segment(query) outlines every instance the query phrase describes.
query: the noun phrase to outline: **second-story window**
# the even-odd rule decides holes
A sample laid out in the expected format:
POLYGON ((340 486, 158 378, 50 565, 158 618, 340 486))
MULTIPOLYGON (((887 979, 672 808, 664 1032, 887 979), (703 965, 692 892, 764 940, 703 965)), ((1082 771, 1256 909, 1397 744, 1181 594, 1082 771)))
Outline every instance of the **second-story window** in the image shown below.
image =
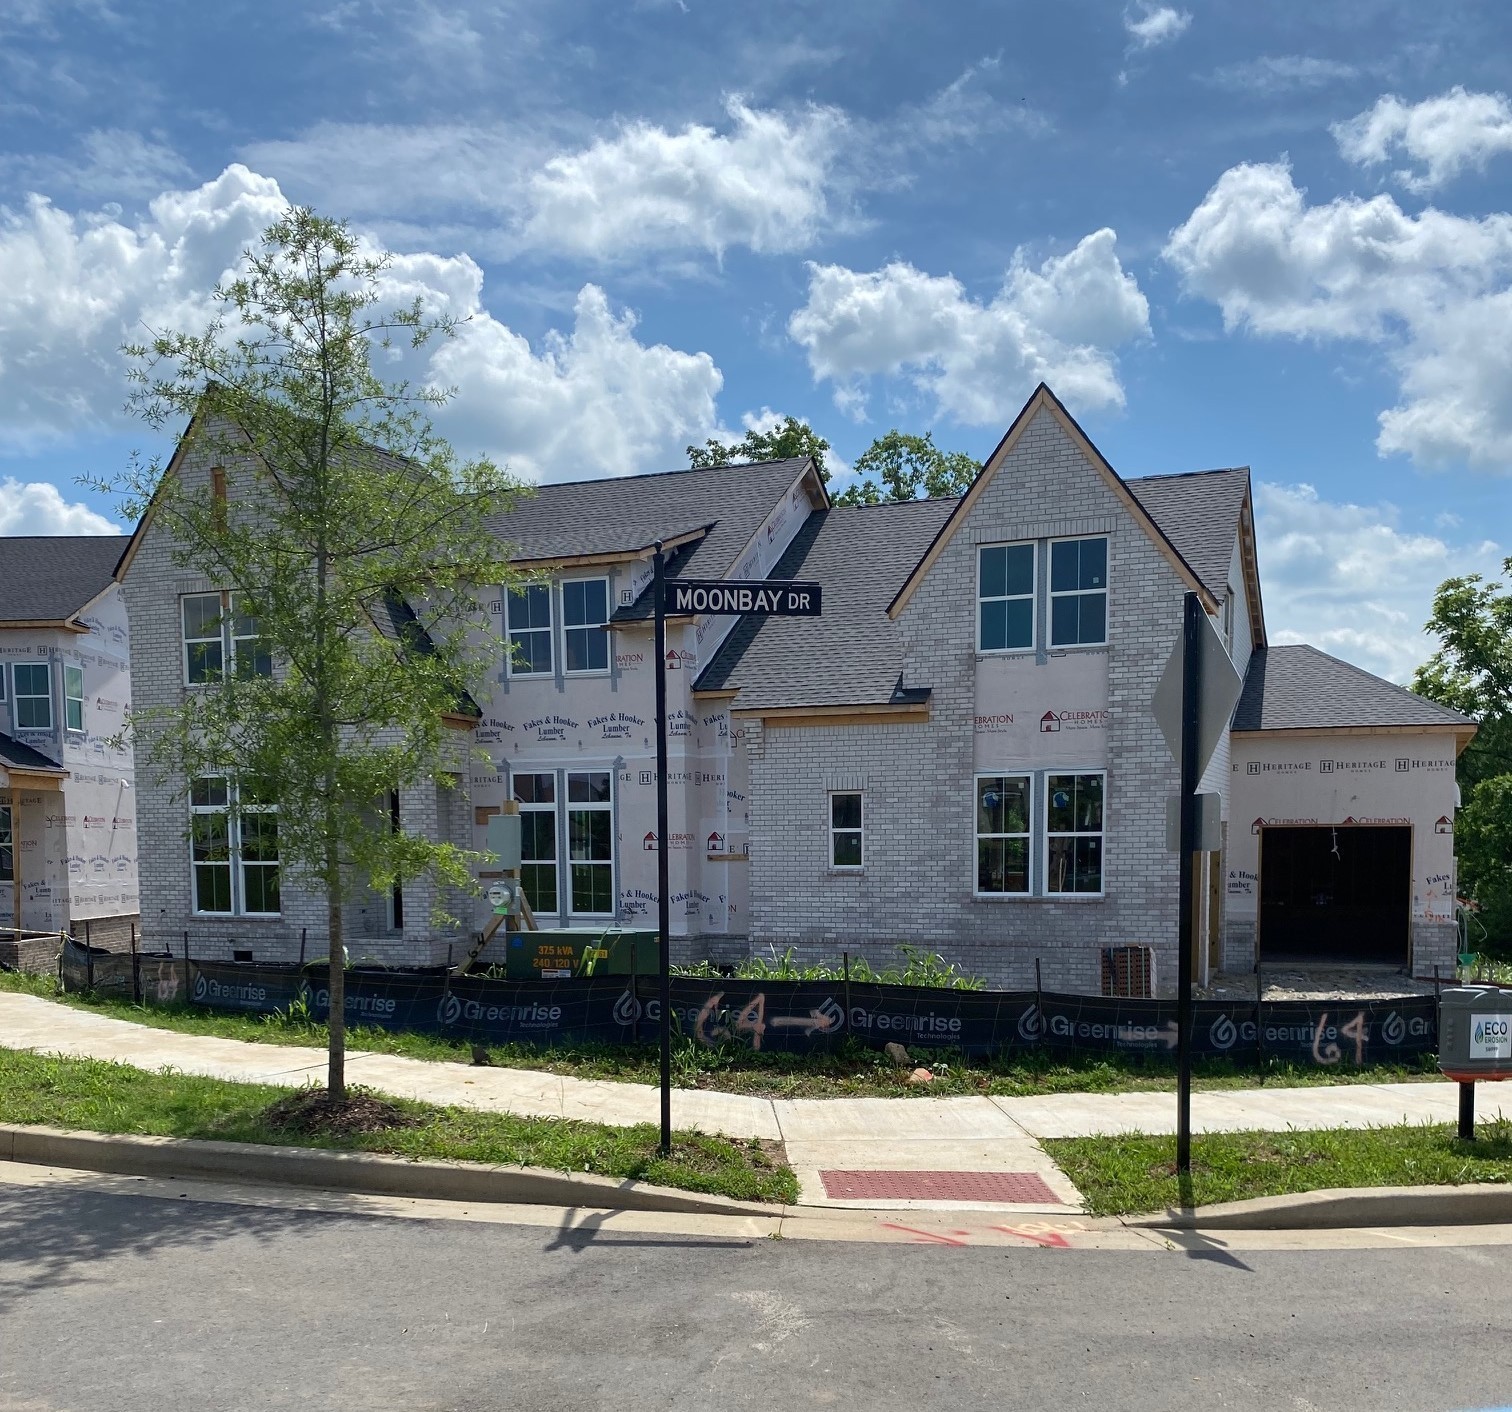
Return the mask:
POLYGON ((261 635, 259 622, 247 595, 237 591, 185 595, 180 601, 185 679, 188 686, 205 685, 223 680, 228 665, 238 679, 272 676, 272 652, 261 635))
POLYGON ((53 730, 52 685, 50 666, 46 663, 16 663, 13 668, 15 728, 19 730, 37 730, 48 731, 53 730))
POLYGON ((1103 645, 1107 640, 1108 545, 1107 537, 1096 537, 1052 541, 1050 547, 1050 647, 1103 645))
POLYGON ((1033 543, 984 546, 979 551, 979 589, 978 649, 985 652, 1026 650, 1034 647, 1035 547, 1033 543))
POLYGON ((608 582, 606 578, 563 581, 562 591, 565 669, 568 673, 608 671, 609 663, 609 634, 605 625, 608 618, 608 582))
POLYGON ((63 669, 65 716, 66 730, 74 732, 84 732, 84 673, 80 666, 65 664, 63 669))
POLYGON ((506 609, 506 632, 509 649, 508 672, 513 676, 552 675, 552 639, 551 590, 549 585, 533 584, 520 589, 512 589, 505 595, 506 609))

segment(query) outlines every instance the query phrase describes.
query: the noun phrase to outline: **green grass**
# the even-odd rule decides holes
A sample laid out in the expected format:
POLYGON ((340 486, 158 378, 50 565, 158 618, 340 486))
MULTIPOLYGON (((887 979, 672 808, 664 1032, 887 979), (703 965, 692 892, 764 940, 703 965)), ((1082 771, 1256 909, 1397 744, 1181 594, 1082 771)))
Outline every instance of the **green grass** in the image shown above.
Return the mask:
POLYGON ((270 1123, 266 1109, 290 1090, 172 1073, 150 1073, 113 1062, 62 1058, 0 1048, 0 1122, 119 1133, 371 1151, 415 1158, 455 1160, 593 1173, 746 1200, 793 1204, 799 1191, 793 1173, 759 1144, 679 1131, 669 1159, 657 1154, 658 1132, 652 1125, 622 1128, 562 1119, 531 1119, 392 1100, 417 1120, 414 1126, 377 1133, 335 1137, 295 1134, 270 1123))
POLYGON ((1083 1193, 1092 1215, 1119 1215, 1334 1188, 1512 1182, 1512 1122, 1500 1119, 1479 1125, 1475 1144, 1459 1141, 1453 1125, 1426 1125, 1272 1133, 1250 1132, 1196 1135, 1192 1140, 1192 1172, 1189 1197, 1186 1201, 1175 1173, 1175 1138, 1139 1135, 1046 1140, 1043 1146, 1083 1193))
MULTIPOLYGON (((777 1098, 970 1095, 1029 1096, 1063 1092, 1174 1091, 1175 1060, 1155 1055, 1059 1057, 1025 1052, 990 1060, 937 1051, 914 1050, 916 1061, 930 1068, 936 1080, 928 1086, 911 1086, 881 1051, 850 1042, 830 1054, 801 1055, 761 1052, 731 1041, 712 1049, 675 1035, 673 1083, 678 1086, 777 1098)), ((270 1043, 325 1047, 324 1026, 284 1015, 258 1017, 183 1006, 136 1005, 125 999, 71 993, 60 996, 54 979, 0 971, 0 989, 22 991, 98 1013, 172 1031, 270 1043)), ((656 1046, 571 1045, 548 1049, 513 1043, 488 1048, 493 1064, 583 1078, 654 1084, 660 1080, 656 1046)), ((1421 1061, 1361 1068, 1300 1065, 1271 1060, 1264 1071, 1264 1083, 1284 1087, 1361 1082, 1375 1083, 1439 1078, 1432 1058, 1421 1061)), ((349 1048, 423 1059, 470 1062, 472 1041, 354 1026, 347 1031, 349 1048)), ((1256 1086, 1262 1078, 1255 1068, 1222 1061, 1199 1061, 1194 1068, 1194 1088, 1213 1090, 1256 1086)))

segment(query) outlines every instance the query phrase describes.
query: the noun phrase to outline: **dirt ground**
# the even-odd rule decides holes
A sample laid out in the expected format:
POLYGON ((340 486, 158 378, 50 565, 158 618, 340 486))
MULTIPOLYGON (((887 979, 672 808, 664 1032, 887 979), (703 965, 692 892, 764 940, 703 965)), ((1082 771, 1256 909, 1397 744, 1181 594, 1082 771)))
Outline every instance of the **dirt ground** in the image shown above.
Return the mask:
MULTIPOLYGON (((1434 981, 1415 979, 1402 971, 1376 967, 1292 967, 1277 965, 1263 968, 1264 1000, 1372 999, 1435 994, 1434 981)), ((1252 972, 1215 974, 1207 987, 1194 987, 1194 996, 1204 999, 1254 999, 1256 992, 1256 978, 1252 972)), ((1453 978, 1448 978, 1443 984, 1453 984, 1453 978)))

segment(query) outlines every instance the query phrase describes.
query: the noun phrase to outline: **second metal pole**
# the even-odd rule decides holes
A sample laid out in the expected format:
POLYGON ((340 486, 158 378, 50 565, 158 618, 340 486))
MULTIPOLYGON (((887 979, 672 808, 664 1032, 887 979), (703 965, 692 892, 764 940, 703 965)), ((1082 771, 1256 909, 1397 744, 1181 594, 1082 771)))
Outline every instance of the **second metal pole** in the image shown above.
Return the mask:
POLYGON ((655 705, 657 748, 657 837, 660 1033, 660 1149, 663 1156, 670 1154, 672 1142, 671 1105, 671 1035, 670 946, 668 751, 666 689, 665 563, 661 540, 656 542, 654 559, 654 617, 655 705))
POLYGON ((1185 597, 1183 628, 1183 671, 1180 791, 1178 974, 1178 1100, 1177 1175, 1189 1177, 1191 1164, 1191 1007, 1194 887, 1193 860, 1197 849, 1198 725, 1201 686, 1202 608, 1196 593, 1188 592, 1185 597))

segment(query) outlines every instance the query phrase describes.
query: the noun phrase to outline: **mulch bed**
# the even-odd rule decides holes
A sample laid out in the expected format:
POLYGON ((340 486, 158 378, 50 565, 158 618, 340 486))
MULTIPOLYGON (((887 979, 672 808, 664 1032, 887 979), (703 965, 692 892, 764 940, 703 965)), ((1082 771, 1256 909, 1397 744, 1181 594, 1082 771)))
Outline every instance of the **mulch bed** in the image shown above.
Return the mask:
POLYGON ((390 1102, 361 1089, 349 1089, 345 1103, 333 1106, 329 1101, 326 1089, 305 1087, 279 1099, 265 1111, 269 1123, 287 1131, 302 1134, 348 1135, 383 1131, 416 1125, 416 1117, 390 1102))

